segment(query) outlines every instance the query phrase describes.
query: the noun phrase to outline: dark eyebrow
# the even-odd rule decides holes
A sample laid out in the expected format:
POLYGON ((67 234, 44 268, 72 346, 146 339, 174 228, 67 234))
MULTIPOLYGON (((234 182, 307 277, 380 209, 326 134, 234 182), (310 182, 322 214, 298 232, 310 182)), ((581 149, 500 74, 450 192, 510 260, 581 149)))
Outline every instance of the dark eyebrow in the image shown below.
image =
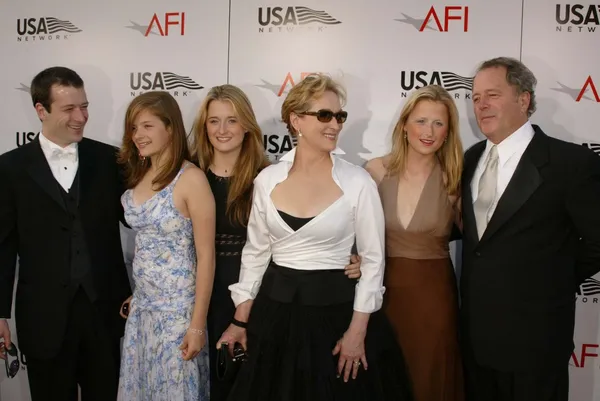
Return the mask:
MULTIPOLYGON (((66 104, 68 105, 64 105, 60 108, 64 108, 75 107, 78 105, 72 104, 66 104)), ((86 102, 80 105, 81 106, 88 106, 89 104, 89 102, 86 102)))

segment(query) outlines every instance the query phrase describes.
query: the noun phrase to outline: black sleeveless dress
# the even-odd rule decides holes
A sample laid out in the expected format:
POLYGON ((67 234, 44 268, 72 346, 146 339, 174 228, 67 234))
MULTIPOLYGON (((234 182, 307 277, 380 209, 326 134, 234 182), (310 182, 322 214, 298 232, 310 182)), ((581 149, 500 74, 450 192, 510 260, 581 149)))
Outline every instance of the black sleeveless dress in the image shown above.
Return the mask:
POLYGON ((228 287, 239 280, 242 250, 246 240, 246 228, 238 225, 232 224, 226 214, 226 206, 228 191, 228 178, 216 176, 211 170, 207 170, 206 175, 214 196, 216 205, 216 234, 215 241, 216 263, 215 275, 208 315, 208 338, 210 361, 210 401, 225 401, 232 386, 233 382, 219 381, 216 376, 216 343, 229 325, 235 313, 235 307, 228 287))

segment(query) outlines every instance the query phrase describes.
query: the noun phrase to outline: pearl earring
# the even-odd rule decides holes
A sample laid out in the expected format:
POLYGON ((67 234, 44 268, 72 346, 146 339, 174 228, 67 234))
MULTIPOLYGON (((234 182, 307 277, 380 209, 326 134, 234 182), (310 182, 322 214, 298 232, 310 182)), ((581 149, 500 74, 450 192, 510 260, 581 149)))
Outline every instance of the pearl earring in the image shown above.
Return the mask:
POLYGON ((302 137, 303 136, 301 132, 298 130, 298 137, 302 137))

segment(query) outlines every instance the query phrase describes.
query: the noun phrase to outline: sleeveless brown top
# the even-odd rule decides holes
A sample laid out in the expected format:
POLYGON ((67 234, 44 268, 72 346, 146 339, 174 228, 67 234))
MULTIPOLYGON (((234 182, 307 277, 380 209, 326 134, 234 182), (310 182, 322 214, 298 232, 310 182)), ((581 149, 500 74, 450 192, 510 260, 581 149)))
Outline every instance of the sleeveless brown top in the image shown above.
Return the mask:
POLYGON ((397 175, 386 175, 379 185, 379 191, 384 211, 386 228, 386 257, 401 257, 413 259, 440 259, 449 257, 449 239, 455 218, 454 206, 451 201, 445 188, 442 170, 440 164, 436 163, 425 184, 417 204, 412 218, 407 227, 403 226, 397 213, 398 205, 402 203, 402 194, 398 194, 398 183, 399 179, 397 175))

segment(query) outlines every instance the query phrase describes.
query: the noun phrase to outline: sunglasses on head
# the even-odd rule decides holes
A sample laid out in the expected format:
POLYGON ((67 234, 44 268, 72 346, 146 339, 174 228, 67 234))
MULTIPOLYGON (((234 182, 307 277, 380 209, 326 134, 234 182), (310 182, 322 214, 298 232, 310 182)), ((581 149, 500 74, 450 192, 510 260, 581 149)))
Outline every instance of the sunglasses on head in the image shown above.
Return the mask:
POLYGON ((14 378, 17 374, 19 372, 20 366, 19 358, 18 357, 19 353, 18 349, 14 343, 11 343, 11 347, 9 350, 3 343, 3 348, 7 354, 5 360, 6 373, 9 378, 14 378), (17 358, 9 363, 8 355, 17 358))
POLYGON ((348 114, 346 111, 340 111, 336 113, 330 110, 324 109, 315 112, 307 111, 299 114, 306 115, 315 116, 318 121, 326 123, 331 121, 335 116, 336 121, 341 124, 345 122, 347 118, 348 114))

